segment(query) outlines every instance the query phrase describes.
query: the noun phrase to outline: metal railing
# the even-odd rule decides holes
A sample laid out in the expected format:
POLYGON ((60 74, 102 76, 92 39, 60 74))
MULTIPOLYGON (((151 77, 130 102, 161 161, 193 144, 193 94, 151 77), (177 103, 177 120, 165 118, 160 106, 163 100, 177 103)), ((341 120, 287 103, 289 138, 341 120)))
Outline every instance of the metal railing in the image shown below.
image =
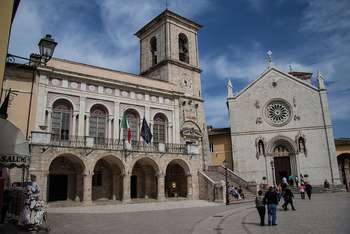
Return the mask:
POLYGON ((164 153, 185 154, 189 154, 186 144, 165 143, 153 142, 149 144, 141 141, 132 140, 129 145, 128 142, 121 139, 106 138, 94 137, 78 136, 68 135, 59 135, 51 134, 50 141, 49 145, 58 147, 91 148, 95 149, 114 150, 124 150, 140 152, 159 152, 164 153))

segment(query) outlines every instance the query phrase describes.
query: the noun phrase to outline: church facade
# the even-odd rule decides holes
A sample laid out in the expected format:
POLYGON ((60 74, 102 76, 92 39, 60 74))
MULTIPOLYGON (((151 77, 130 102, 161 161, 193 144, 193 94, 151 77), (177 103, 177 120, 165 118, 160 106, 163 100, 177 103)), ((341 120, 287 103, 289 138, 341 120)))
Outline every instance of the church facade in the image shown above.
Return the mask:
POLYGON ((234 93, 233 86, 230 80, 227 87, 228 96, 227 100, 230 119, 232 150, 234 172, 246 180, 261 183, 276 184, 280 183, 282 178, 293 175, 298 177, 302 176, 313 185, 322 185, 326 178, 330 183, 336 184, 340 183, 332 125, 328 106, 327 95, 324 79, 321 74, 317 74, 317 88, 311 82, 312 73, 296 72, 285 73, 274 66, 270 61, 268 68, 254 81, 238 93, 234 93))
POLYGON ((162 200, 170 198, 199 199, 198 172, 207 167, 208 147, 208 140, 202 99, 197 36, 200 25, 170 11, 166 10, 134 34, 140 39, 140 75, 131 74, 55 58, 51 59, 46 66, 38 66, 35 75, 35 91, 31 118, 33 122, 31 129, 31 141, 32 157, 30 173, 36 175, 38 184, 41 188, 43 199, 47 201, 72 201, 88 203, 108 200, 126 202, 136 199, 153 199, 162 200), (153 136, 151 141, 148 145, 141 136, 141 131, 143 120, 147 122, 153 136), (126 129, 121 122, 127 120, 126 129))

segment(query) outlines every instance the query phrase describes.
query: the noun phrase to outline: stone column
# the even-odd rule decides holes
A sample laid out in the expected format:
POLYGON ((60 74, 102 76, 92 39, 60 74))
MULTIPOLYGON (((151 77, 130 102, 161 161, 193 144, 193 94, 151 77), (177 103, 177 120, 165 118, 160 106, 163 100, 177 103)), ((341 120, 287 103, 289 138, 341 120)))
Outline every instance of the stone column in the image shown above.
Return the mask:
POLYGON ((86 118, 85 122, 86 120, 85 132, 85 136, 89 136, 89 122, 90 114, 85 114, 86 118))
POLYGON ((86 204, 90 204, 92 201, 92 174, 88 173, 85 173, 84 176, 83 193, 83 202, 86 204))
POLYGON ((128 174, 124 174, 123 177, 123 197, 122 199, 123 203, 126 203, 130 201, 130 175, 128 174))
POLYGON ((81 201, 81 197, 79 196, 81 196, 82 184, 82 175, 78 174, 76 176, 76 187, 75 200, 76 202, 80 202, 81 201))
POLYGON ((85 115, 85 111, 86 99, 85 97, 80 97, 79 115, 79 119, 78 124, 79 122, 78 131, 78 135, 80 136, 84 136, 85 132, 84 131, 85 115))
POLYGON ((48 112, 47 117, 47 132, 52 132, 51 126, 52 124, 52 110, 47 110, 47 114, 48 112))
POLYGON ((192 176, 193 175, 189 174, 187 176, 187 198, 189 199, 193 199, 193 187, 192 180, 192 176))
POLYGON ((45 112, 47 105, 47 95, 48 91, 47 90, 49 82, 47 75, 40 75, 38 80, 39 80, 38 84, 37 93, 37 113, 35 119, 35 130, 41 130, 39 126, 41 126, 45 125, 45 112))
POLYGON ((73 113, 72 118, 73 116, 72 123, 72 132, 71 130, 72 134, 70 135, 76 136, 77 135, 76 130, 76 121, 78 113, 77 115, 77 113, 73 113))
POLYGON ((112 179, 112 200, 116 200, 117 198, 117 183, 119 175, 114 173, 113 172, 112 179))
POLYGON ((113 138, 116 139, 119 137, 119 102, 114 102, 114 116, 113 133, 113 138))
POLYGON ((160 173, 157 175, 158 183, 158 194, 157 199, 160 201, 164 201, 165 199, 165 192, 164 194, 165 186, 165 180, 164 173, 160 173))
POLYGON ((41 197, 46 203, 48 200, 48 194, 49 186, 48 181, 49 171, 43 171, 41 174, 42 179, 41 180, 41 184, 39 184, 41 192, 41 197))
POLYGON ((108 125, 108 133, 107 138, 113 138, 112 135, 112 120, 113 118, 112 117, 108 117, 107 121, 108 125))

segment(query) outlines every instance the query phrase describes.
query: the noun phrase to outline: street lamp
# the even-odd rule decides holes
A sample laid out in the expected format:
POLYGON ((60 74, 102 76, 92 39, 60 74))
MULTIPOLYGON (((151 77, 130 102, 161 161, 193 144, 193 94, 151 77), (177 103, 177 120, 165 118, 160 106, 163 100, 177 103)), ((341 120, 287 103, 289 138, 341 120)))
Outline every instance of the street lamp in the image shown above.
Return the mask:
POLYGON ((55 48, 57 44, 54 40, 50 34, 46 34, 46 36, 40 40, 38 44, 39 48, 40 54, 44 60, 45 62, 45 63, 51 59, 54 52, 55 48))
POLYGON ((225 191, 226 201, 226 205, 229 205, 229 200, 228 185, 228 169, 227 171, 228 161, 227 163, 226 158, 223 162, 223 163, 225 170, 225 186, 226 190, 225 188, 226 193, 225 191))
POLYGON ((273 159, 270 161, 272 172, 273 185, 274 187, 276 183, 275 182, 275 174, 274 169, 275 171, 274 164, 274 160, 273 159))
POLYGON ((38 44, 40 54, 36 54, 34 53, 30 55, 30 58, 27 58, 11 54, 7 54, 7 61, 11 63, 14 63, 16 58, 23 60, 29 61, 30 66, 31 65, 46 65, 47 62, 52 58, 57 42, 53 39, 51 35, 47 34, 46 35, 46 36, 42 38, 41 39, 38 44))

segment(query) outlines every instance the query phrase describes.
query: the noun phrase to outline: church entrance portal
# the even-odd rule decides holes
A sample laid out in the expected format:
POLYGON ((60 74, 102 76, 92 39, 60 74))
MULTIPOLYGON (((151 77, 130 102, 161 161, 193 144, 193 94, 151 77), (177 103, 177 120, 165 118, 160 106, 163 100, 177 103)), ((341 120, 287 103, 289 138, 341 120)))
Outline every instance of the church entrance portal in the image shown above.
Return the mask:
POLYGON ((284 177, 288 179, 289 175, 294 175, 294 176, 298 175, 296 158, 292 145, 287 141, 283 139, 279 139, 281 140, 276 141, 273 148, 272 155, 273 153, 274 172, 275 180, 276 184, 280 184, 282 182, 282 178, 284 177))
POLYGON ((281 183, 283 177, 288 178, 289 175, 291 175, 291 171, 290 158, 289 156, 285 157, 275 157, 274 159, 275 173, 276 183, 279 184, 281 183))

